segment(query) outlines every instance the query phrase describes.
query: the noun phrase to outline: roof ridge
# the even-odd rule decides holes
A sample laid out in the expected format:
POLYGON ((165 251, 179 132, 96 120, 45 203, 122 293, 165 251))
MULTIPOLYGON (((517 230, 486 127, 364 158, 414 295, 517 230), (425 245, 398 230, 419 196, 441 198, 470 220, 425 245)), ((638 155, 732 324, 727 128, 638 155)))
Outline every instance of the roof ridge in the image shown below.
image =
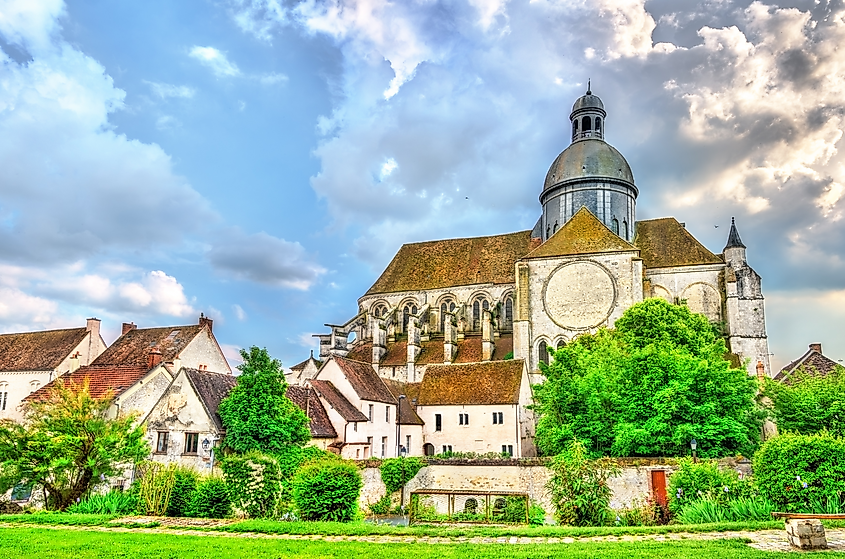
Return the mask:
POLYGON ((438 239, 432 239, 424 241, 418 241, 401 244, 402 247, 407 246, 424 244, 429 243, 437 243, 447 241, 458 241, 480 239, 484 239, 523 234, 527 232, 530 233, 532 229, 525 229, 527 230, 512 231, 514 232, 496 234, 464 237, 454 237, 438 239))

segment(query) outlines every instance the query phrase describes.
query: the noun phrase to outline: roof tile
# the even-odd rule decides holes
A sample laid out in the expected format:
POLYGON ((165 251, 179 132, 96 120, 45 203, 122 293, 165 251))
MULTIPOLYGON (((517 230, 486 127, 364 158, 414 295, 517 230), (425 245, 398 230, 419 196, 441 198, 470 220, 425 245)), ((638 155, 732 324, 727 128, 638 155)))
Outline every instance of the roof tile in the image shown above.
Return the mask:
POLYGON ((360 362, 341 357, 334 357, 334 359, 342 371, 360 399, 365 400, 393 404, 397 403, 390 391, 375 371, 370 363, 360 362))
POLYGON ((675 219, 670 217, 643 221, 637 221, 636 226, 636 232, 633 244, 640 249, 640 254, 646 268, 655 268, 724 263, 722 259, 714 254, 705 247, 680 223, 675 219))
POLYGON ((224 431, 224 426, 218 412, 219 406, 221 401, 228 396, 231 391, 237 384, 237 378, 232 375, 207 371, 200 371, 195 369, 183 368, 189 381, 206 409, 209 415, 214 421, 219 431, 224 431))
POLYGON ((508 360, 474 363, 428 366, 421 385, 418 405, 479 405, 518 404, 524 364, 523 360, 508 360))
POLYGON ((314 379, 310 379, 310 384, 317 392, 321 396, 328 402, 330 406, 338 412, 345 421, 350 422, 365 422, 369 419, 341 394, 339 390, 329 381, 314 379))
POLYGON ((80 328, 52 330, 33 332, 4 334, 0 336, 0 371, 45 371, 54 370, 69 356, 76 346, 83 341, 88 330, 84 327, 80 328))
POLYGON ((337 434, 320 399, 313 388, 292 385, 287 388, 286 394, 309 418, 309 426, 312 438, 336 438, 337 434))
POLYGON ((525 259, 560 256, 612 252, 636 251, 635 247, 614 233, 588 210, 583 206, 575 215, 544 243, 527 255, 525 259))
POLYGON ((150 350, 156 347, 161 351, 163 362, 172 362, 180 353, 202 330, 203 326, 199 325, 190 325, 186 326, 176 326, 141 329, 134 329, 121 336, 94 361, 91 365, 138 365, 147 364, 150 350))

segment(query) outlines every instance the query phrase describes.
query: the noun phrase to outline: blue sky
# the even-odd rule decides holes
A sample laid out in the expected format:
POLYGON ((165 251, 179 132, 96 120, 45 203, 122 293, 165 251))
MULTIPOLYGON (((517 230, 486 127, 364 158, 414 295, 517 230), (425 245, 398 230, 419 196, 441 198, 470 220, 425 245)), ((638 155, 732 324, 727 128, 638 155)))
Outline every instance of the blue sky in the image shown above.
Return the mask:
POLYGON ((608 110, 607 137, 630 161, 639 190, 638 218, 676 216, 713 252, 722 251, 731 217, 735 215, 752 264, 763 277, 771 349, 775 366, 800 356, 809 342, 822 342, 828 355, 839 358, 845 315, 842 208, 845 160, 840 152, 845 106, 845 66, 835 49, 845 41, 843 3, 802 1, 785 4, 719 1, 510 1, 260 0, 143 2, 0 0, 0 332, 81 325, 87 315, 101 318, 109 342, 130 319, 142 327, 194 322, 200 311, 214 318, 217 337, 232 357, 239 346, 264 345, 288 366, 306 357, 324 323, 343 323, 402 242, 509 232, 531 227, 539 214, 538 197, 547 168, 567 143, 568 111, 591 77, 608 110))

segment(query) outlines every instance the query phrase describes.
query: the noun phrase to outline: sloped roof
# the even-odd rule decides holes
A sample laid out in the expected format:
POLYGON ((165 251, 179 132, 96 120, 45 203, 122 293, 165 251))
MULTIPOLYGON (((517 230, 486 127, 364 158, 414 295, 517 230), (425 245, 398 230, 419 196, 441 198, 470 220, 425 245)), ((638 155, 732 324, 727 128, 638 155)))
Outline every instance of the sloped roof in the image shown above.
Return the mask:
POLYGON ((310 357, 303 361, 289 368, 292 371, 296 371, 298 372, 303 370, 307 366, 309 362, 313 361, 318 370, 322 364, 322 361, 318 360, 313 357, 313 350, 310 357))
POLYGON ((150 350, 156 346, 162 354, 162 361, 171 363, 180 353, 199 333, 204 327, 200 325, 189 325, 139 329, 134 329, 121 336, 94 361, 91 365, 138 365, 147 364, 150 350))
POLYGON ((583 207, 555 233, 544 243, 527 255, 525 259, 596 253, 635 251, 635 247, 615 234, 588 210, 583 207))
POLYGON ((513 334, 502 334, 499 339, 495 340, 495 347, 492 360, 503 360, 507 354, 513 352, 513 334))
POLYGON ((735 219, 733 216, 731 219, 731 227, 725 249, 732 248, 747 248, 742 242, 739 234, 737 229, 735 225, 735 219))
POLYGON ((405 425, 423 425, 424 421, 416 414, 416 406, 412 401, 418 398, 420 383, 405 383, 391 379, 384 379, 385 383, 400 404, 400 424, 405 425), (404 394, 407 398, 399 398, 404 394))
POLYGON ((330 406, 338 412, 345 421, 350 422, 357 422, 368 421, 368 418, 341 394, 339 390, 329 381, 313 379, 310 382, 311 386, 328 402, 330 406))
POLYGON ((357 341, 355 343, 347 355, 347 359, 364 362, 369 362, 372 358, 372 341, 361 342, 357 341))
POLYGON ((457 351, 454 359, 454 363, 472 363, 482 361, 482 339, 480 335, 468 335, 462 340, 457 340, 457 351))
POLYGON ((183 368, 188 379, 209 415, 215 423, 219 431, 223 431, 224 429, 218 410, 220 402, 227 396, 235 386, 237 382, 237 378, 232 375, 207 371, 201 371, 189 368, 183 368))
POLYGON ((434 363, 442 364, 444 361, 444 341, 442 338, 438 338, 424 342, 421 342, 421 351, 417 358, 416 364, 424 365, 434 363))
POLYGON ((72 373, 66 374, 46 384, 24 399, 42 399, 52 387, 59 381, 63 382, 66 386, 71 384, 81 388, 88 381, 89 393, 96 398, 101 398, 111 391, 113 397, 119 396, 145 376, 151 370, 145 365, 109 365, 101 366, 92 365, 81 367, 72 373))
POLYGON ((342 371, 360 399, 365 400, 393 404, 397 403, 393 396, 382 380, 375 371, 370 363, 359 362, 340 357, 334 357, 334 359, 342 371))
POLYGON ((534 245, 529 230, 514 233, 484 237, 440 240, 403 245, 391 262, 366 295, 442 288, 486 283, 501 284, 514 282, 515 262, 530 251, 534 245))
POLYGON ((655 268, 724 263, 722 259, 707 249, 680 223, 675 219, 670 217, 636 222, 636 231, 633 243, 640 250, 640 254, 646 268, 655 268))
POLYGON ((523 360, 508 360, 473 363, 428 366, 421 385, 418 405, 479 405, 518 404, 524 364, 523 360))
POLYGON ((790 378, 795 372, 800 370, 809 375, 816 376, 826 376, 834 371, 839 365, 837 362, 823 355, 820 346, 816 349, 814 343, 803 356, 787 365, 773 378, 777 381, 789 384, 790 378))
MULTIPOLYGON (((387 345, 387 352, 381 360, 379 365, 386 366, 397 366, 406 365, 407 361, 407 340, 400 340, 387 345)), ((366 361, 371 361, 371 357, 366 361)))
POLYGON ((313 388, 292 385, 287 388, 286 394, 309 418, 309 426, 312 438, 336 438, 337 434, 322 403, 313 388))
POLYGON ((0 335, 0 371, 44 371, 55 370, 83 340, 88 331, 84 326, 80 328, 63 329, 32 332, 4 334, 0 335))

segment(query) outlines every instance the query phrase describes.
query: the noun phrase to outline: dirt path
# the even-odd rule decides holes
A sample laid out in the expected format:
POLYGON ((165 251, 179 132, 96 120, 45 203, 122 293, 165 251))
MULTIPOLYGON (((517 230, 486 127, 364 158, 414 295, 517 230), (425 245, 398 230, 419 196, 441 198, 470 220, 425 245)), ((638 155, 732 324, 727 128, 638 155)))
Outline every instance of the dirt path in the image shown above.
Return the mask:
MULTIPOLYGON (((465 543, 480 544, 562 544, 578 542, 625 542, 648 541, 714 540, 740 538, 750 540, 749 546, 766 551, 794 551, 788 544, 784 530, 713 532, 584 537, 580 538, 563 537, 454 537, 372 535, 374 536, 338 536, 271 534, 248 532, 229 532, 206 530, 201 528, 224 525, 229 521, 199 521, 190 524, 198 529, 187 529, 176 527, 131 528, 116 526, 70 526, 34 524, 0 523, 0 528, 35 528, 55 530, 95 531, 104 532, 162 534, 207 537, 295 540, 320 540, 332 542, 351 541, 381 543, 414 543, 447 544, 465 543)), ((827 530, 827 537, 830 551, 845 551, 845 530, 832 530, 827 530)), ((154 519, 159 523, 163 519, 154 519)))

